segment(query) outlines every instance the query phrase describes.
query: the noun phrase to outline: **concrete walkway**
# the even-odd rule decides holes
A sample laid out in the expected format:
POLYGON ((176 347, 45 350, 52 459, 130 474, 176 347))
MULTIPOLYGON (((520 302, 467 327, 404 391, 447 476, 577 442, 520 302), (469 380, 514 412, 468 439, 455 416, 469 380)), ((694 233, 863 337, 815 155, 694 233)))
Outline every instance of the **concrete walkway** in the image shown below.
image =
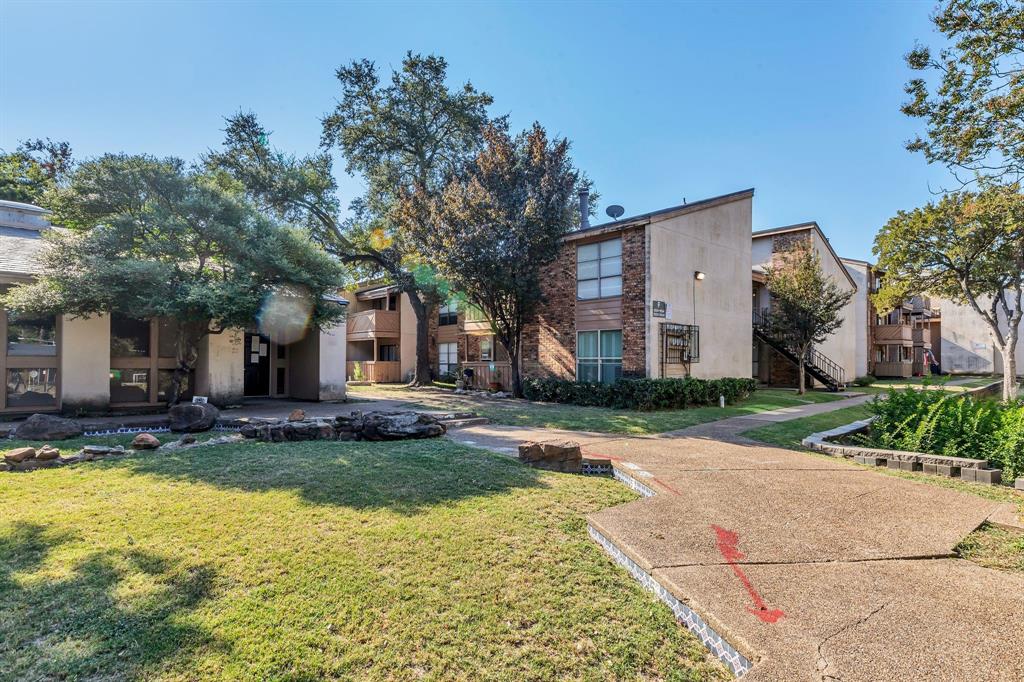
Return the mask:
POLYGON ((719 646, 724 658, 752 665, 744 680, 1024 680, 1024 640, 1020 616, 1024 611, 1024 576, 994 571, 953 557, 956 544, 1004 505, 975 496, 881 474, 841 461, 760 445, 737 435, 746 428, 851 406, 872 396, 713 422, 670 435, 633 437, 489 425, 451 432, 451 439, 511 454, 521 440, 573 439, 583 444, 586 455, 609 457, 619 472, 657 494, 594 514, 588 520, 595 539, 674 608, 711 647, 719 646))

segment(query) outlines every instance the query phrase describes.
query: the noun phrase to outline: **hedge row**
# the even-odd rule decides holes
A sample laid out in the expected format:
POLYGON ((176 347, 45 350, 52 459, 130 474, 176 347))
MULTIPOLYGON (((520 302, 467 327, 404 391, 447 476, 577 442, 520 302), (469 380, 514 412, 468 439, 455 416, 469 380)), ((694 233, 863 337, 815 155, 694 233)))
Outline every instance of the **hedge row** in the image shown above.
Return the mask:
POLYGON ((551 378, 542 379, 526 378, 524 382, 524 395, 529 400, 588 406, 593 406, 646 411, 661 409, 675 409, 718 404, 720 396, 724 396, 727 403, 731 404, 746 397, 756 390, 756 380, 748 378, 726 378, 709 380, 692 378, 666 378, 662 379, 622 378, 613 384, 583 383, 568 380, 551 378))

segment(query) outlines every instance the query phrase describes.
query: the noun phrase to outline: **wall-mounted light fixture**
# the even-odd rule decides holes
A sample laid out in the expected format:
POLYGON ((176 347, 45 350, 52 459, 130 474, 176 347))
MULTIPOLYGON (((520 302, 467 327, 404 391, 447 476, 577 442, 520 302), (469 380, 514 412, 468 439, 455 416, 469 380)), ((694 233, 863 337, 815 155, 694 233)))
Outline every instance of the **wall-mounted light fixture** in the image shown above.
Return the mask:
POLYGON ((694 272, 694 284, 692 288, 692 302, 693 324, 695 326, 697 325, 696 304, 696 282, 704 280, 706 276, 704 272, 698 270, 694 272))

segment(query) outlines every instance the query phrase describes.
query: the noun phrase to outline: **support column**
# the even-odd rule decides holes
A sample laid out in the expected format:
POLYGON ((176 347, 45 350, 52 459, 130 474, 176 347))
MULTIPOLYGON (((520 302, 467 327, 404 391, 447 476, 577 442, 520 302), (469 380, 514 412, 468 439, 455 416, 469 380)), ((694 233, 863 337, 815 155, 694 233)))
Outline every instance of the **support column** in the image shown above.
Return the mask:
POLYGON ((60 403, 62 412, 69 414, 85 414, 109 411, 110 397, 110 315, 99 315, 91 317, 73 319, 67 315, 61 319, 59 380, 61 389, 60 403))
POLYGON ((209 401, 219 406, 240 404, 244 396, 244 329, 228 329, 221 333, 208 335, 201 341, 196 370, 196 386, 194 394, 208 397, 209 401))

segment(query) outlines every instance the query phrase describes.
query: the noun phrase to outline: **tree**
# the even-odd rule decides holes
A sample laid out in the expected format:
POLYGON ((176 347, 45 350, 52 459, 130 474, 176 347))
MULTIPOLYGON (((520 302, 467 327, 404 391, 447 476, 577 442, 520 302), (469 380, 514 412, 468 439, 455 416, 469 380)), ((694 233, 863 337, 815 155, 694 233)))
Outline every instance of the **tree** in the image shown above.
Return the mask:
MULTIPOLYGON (((766 285, 772 296, 772 319, 773 331, 779 336, 788 340, 794 350, 800 358, 806 358, 814 344, 822 343, 832 334, 841 327, 844 321, 839 315, 842 309, 852 298, 853 292, 843 290, 830 278, 824 274, 818 253, 805 243, 799 243, 778 255, 778 262, 765 269, 766 285)), ((799 394, 805 393, 805 364, 799 362, 799 394)))
POLYGON ((567 139, 549 140, 543 127, 535 123, 531 129, 512 138, 502 126, 490 126, 484 130, 485 147, 464 171, 453 175, 438 198, 418 187, 400 200, 406 223, 416 226, 414 235, 440 273, 455 289, 486 315, 495 336, 509 354, 513 392, 516 397, 522 397, 520 366, 522 332, 542 298, 540 271, 558 255, 561 237, 576 223, 576 194, 586 183, 571 161, 567 139))
POLYGON ((39 203, 46 192, 54 188, 65 177, 72 167, 72 154, 70 146, 67 142, 54 142, 48 138, 23 141, 14 152, 0 155, 0 199, 35 204, 39 203))
POLYGON ((203 173, 187 169, 180 159, 144 156, 108 155, 78 165, 66 186, 49 194, 54 222, 72 229, 49 231, 45 237, 50 243, 43 256, 43 274, 36 281, 15 287, 3 298, 3 305, 13 310, 87 316, 100 313, 118 313, 141 319, 168 318, 178 325, 176 359, 169 403, 176 403, 184 379, 195 369, 201 339, 208 335, 251 324, 269 299, 284 299, 315 328, 326 326, 343 316, 340 307, 323 300, 340 286, 340 266, 307 240, 304 231, 287 229, 269 221, 232 188, 203 173))
POLYGON ((907 64, 916 71, 935 73, 940 82, 931 90, 924 77, 913 78, 904 89, 911 99, 901 107, 906 115, 925 120, 927 127, 926 138, 918 137, 906 144, 909 150, 923 153, 928 162, 943 163, 960 179, 959 172, 966 171, 973 177, 960 180, 968 182, 977 176, 1016 181, 1024 174, 1024 8, 1019 2, 999 0, 947 0, 932 18, 934 25, 950 44, 935 54, 926 46, 917 45, 906 57, 907 64))
MULTIPOLYGON (((476 90, 469 82, 452 90, 446 85, 447 63, 442 57, 409 53, 405 57, 400 70, 392 72, 389 84, 382 84, 374 63, 366 60, 356 61, 336 72, 344 93, 335 110, 323 120, 323 145, 340 148, 346 158, 348 172, 360 172, 367 181, 367 193, 357 205, 357 219, 351 224, 353 239, 392 254, 393 264, 383 270, 408 296, 417 321, 416 348, 417 361, 414 383, 430 382, 428 323, 431 301, 444 294, 444 285, 439 283, 428 268, 429 254, 420 253, 411 232, 430 230, 430 225, 407 222, 413 215, 399 207, 398 198, 404 194, 419 193, 435 201, 440 197, 452 175, 460 173, 483 144, 482 131, 489 121, 487 109, 492 103, 492 96, 476 90)), ((490 122, 503 127, 504 118, 490 122)))
POLYGON ((1022 316, 1022 290, 1024 286, 1024 197, 1016 186, 984 186, 975 192, 963 191, 946 195, 939 201, 911 211, 902 211, 888 221, 876 237, 874 248, 879 267, 886 272, 882 288, 875 296, 876 305, 882 309, 893 307, 911 294, 926 293, 968 305, 986 322, 996 348, 1003 358, 1004 374, 1003 399, 1010 400, 1017 395, 1015 354, 1022 316))

